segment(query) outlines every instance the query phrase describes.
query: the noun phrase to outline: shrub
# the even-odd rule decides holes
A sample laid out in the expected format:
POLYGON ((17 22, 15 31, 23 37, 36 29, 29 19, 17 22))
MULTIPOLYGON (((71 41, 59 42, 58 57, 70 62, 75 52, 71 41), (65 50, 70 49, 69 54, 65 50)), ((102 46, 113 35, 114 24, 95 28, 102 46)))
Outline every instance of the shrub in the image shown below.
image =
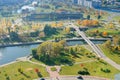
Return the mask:
POLYGON ((85 75, 90 75, 90 74, 87 68, 84 67, 83 70, 79 71, 78 70, 78 74, 85 75))
POLYGON ((101 71, 106 73, 110 73, 111 71, 109 69, 105 69, 101 68, 101 71))
POLYGON ((89 75, 91 74, 87 71, 83 70, 84 71, 78 71, 78 74, 85 75, 89 75))
POLYGON ((57 70, 54 66, 53 68, 52 66, 51 71, 57 71, 57 70))
POLYGON ((19 71, 22 75, 23 72, 21 68, 18 68, 18 73, 19 71))
POLYGON ((6 80, 10 80, 10 77, 8 76, 7 75, 6 80))

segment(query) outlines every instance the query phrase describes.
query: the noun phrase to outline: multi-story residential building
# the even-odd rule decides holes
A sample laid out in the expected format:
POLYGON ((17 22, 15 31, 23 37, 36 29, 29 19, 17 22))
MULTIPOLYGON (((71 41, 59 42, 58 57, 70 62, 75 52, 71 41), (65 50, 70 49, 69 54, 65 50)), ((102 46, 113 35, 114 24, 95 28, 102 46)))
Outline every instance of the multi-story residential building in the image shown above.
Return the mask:
POLYGON ((92 8, 92 0, 73 0, 74 4, 77 4, 83 6, 92 8))
POLYGON ((115 4, 119 6, 120 4, 120 2, 118 2, 115 0, 72 0, 74 4, 76 4, 87 7, 92 8, 99 8, 103 6, 101 5, 114 5, 115 4))
POLYGON ((73 0, 71 1, 75 4, 78 4, 78 0, 73 0))
POLYGON ((92 0, 92 6, 96 8, 97 8, 101 7, 102 3, 102 0, 92 0))

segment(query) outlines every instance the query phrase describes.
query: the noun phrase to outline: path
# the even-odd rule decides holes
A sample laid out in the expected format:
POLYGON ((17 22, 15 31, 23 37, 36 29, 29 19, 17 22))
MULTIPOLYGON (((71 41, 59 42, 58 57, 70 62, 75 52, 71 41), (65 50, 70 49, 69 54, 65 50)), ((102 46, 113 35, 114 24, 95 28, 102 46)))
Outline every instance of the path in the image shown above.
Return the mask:
MULTIPOLYGON (((110 79, 100 77, 92 76, 81 76, 81 77, 78 75, 63 75, 65 76, 60 76, 60 79, 59 80, 108 80, 110 79), (78 77, 79 77, 79 78, 78 79, 78 77)), ((52 80, 49 78, 45 78, 45 80, 52 80)), ((51 79, 53 80, 57 80, 58 79, 51 79)))
POLYGON ((61 67, 59 66, 47 66, 46 69, 50 76, 51 80, 60 80, 60 75, 59 74, 61 67), (56 68, 56 71, 52 71, 51 68, 54 67, 56 68))
POLYGON ((33 64, 34 64, 46 67, 46 71, 49 73, 50 77, 51 80, 61 80, 59 79, 60 77, 59 73, 61 68, 60 66, 48 66, 44 64, 36 62, 34 62, 30 60, 32 57, 33 56, 28 56, 30 57, 22 57, 17 59, 17 61, 27 61, 33 64), (51 68, 54 67, 56 68, 56 71, 52 71, 51 68))
POLYGON ((97 56, 101 58, 112 66, 119 70, 120 70, 120 65, 119 65, 107 57, 106 57, 102 51, 103 50, 99 50, 101 49, 97 46, 91 41, 90 41, 83 31, 81 31, 80 32, 79 27, 76 26, 72 23, 70 23, 72 28, 74 28, 81 37, 87 42, 96 54, 97 56))
POLYGON ((96 60, 89 60, 87 61, 77 62, 74 64, 80 64, 84 63, 93 62, 98 61, 96 60))

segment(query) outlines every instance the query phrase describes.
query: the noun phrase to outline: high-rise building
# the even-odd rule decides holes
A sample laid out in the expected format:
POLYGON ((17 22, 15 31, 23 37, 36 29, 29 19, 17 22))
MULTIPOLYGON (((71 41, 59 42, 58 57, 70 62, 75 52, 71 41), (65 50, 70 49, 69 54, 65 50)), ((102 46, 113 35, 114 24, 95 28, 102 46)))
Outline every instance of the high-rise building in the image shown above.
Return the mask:
POLYGON ((92 6, 96 8, 97 8, 101 7, 102 3, 102 0, 92 0, 92 6))
POLYGON ((92 8, 92 0, 78 0, 78 3, 79 5, 87 7, 92 8))
POLYGON ((78 0, 73 0, 71 1, 75 4, 78 4, 78 0))
POLYGON ((78 4, 84 6, 84 0, 78 0, 78 4))
MULTIPOLYGON (((102 3, 102 0, 72 0, 74 4, 76 4, 87 7, 91 8, 96 7, 98 8, 101 7, 102 3)), ((113 2, 115 0, 109 0, 113 2)))

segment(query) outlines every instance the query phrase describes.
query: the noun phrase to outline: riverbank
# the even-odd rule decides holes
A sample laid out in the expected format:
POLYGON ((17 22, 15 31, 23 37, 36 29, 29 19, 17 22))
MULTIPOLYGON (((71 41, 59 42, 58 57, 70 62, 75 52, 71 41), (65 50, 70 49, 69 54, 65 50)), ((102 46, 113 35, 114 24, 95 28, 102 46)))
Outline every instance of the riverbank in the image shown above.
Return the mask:
POLYGON ((10 65, 18 62, 21 62, 16 60, 2 65, 0 65, 0 68, 10 65))
POLYGON ((29 42, 21 43, 23 42, 17 43, 12 43, 4 44, 0 44, 0 48, 7 47, 20 46, 27 45, 40 44, 44 41, 38 41, 36 42, 29 42))
POLYGON ((24 56, 26 57, 22 57, 18 58, 14 61, 1 65, 0 66, 0 67, 4 67, 9 65, 12 64, 22 61, 25 62, 25 61, 29 61, 32 57, 33 56, 24 56))
MULTIPOLYGON (((34 42, 26 42, 22 43, 24 42, 15 43, 1 44, 0 43, 0 48, 8 47, 19 46, 29 45, 40 44, 45 41, 36 41, 34 42)), ((67 38, 65 39, 67 42, 74 41, 84 41, 84 39, 82 38, 67 38)), ((106 41, 111 38, 88 38, 92 41, 106 41)), ((55 40, 51 40, 49 41, 53 41, 55 40)))

